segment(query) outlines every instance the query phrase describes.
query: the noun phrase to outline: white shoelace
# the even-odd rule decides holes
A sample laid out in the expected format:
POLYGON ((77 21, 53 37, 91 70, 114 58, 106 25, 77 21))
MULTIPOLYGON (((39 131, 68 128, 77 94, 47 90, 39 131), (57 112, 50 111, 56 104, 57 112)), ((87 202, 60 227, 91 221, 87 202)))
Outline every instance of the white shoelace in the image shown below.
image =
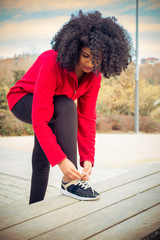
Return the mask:
POLYGON ((83 189, 84 187, 84 191, 85 190, 90 187, 94 195, 94 190, 93 189, 88 183, 88 182, 80 180, 79 179, 77 183, 80 187, 81 185, 83 189))

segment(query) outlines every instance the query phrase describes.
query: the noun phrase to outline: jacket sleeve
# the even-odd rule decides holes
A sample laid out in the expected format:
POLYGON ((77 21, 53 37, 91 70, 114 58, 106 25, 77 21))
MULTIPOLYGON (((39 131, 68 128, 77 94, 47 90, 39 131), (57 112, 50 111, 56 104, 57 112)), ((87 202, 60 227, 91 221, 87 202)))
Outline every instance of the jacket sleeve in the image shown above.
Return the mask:
POLYGON ((85 94, 79 98, 78 99, 77 105, 78 115, 78 146, 80 158, 80 164, 83 168, 83 163, 86 159, 92 163, 92 167, 94 164, 95 150, 95 146, 96 126, 96 104, 101 81, 101 73, 99 76, 93 79, 91 84, 89 88, 85 94))
POLYGON ((53 59, 49 61, 46 57, 40 56, 39 60, 38 69, 39 73, 37 78, 36 81, 35 89, 33 97, 32 114, 32 122, 34 131, 43 150, 46 156, 52 167, 62 161, 62 160, 66 158, 66 156, 57 142, 56 136, 53 133, 50 127, 48 126, 48 122, 50 121, 52 117, 54 112, 53 97, 55 93, 57 78, 56 71, 57 73, 57 68, 56 63, 53 59))

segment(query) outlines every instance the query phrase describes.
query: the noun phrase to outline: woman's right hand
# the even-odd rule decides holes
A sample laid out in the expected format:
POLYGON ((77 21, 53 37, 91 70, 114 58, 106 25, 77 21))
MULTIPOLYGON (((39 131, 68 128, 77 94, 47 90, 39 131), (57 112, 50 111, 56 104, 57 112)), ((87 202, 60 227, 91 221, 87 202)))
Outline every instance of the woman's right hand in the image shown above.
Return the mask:
POLYGON ((68 181, 79 179, 81 179, 81 174, 76 168, 72 162, 68 159, 67 158, 65 159, 58 164, 61 170, 64 175, 64 176, 63 180, 67 182, 68 181))

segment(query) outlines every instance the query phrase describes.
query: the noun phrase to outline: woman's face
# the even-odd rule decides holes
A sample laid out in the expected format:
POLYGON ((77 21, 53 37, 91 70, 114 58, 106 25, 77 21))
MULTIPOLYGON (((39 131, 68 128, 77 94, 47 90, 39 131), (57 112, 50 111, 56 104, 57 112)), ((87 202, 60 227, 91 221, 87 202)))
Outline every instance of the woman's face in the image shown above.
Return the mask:
POLYGON ((88 73, 92 71, 94 66, 99 66, 101 64, 102 60, 101 58, 97 63, 96 61, 93 57, 91 53, 90 52, 90 48, 86 47, 83 47, 80 53, 80 55, 79 64, 78 64, 85 73, 88 73), (94 63, 95 61, 95 65, 94 63))

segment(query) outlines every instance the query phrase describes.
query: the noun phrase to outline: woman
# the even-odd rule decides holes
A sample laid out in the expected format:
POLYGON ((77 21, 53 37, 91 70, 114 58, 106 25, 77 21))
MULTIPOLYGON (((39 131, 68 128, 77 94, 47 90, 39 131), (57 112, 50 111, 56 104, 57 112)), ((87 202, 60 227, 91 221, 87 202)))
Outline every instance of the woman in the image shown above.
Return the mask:
POLYGON ((131 40, 124 28, 117 23, 114 17, 103 18, 100 12, 97 11, 85 14, 80 10, 77 16, 72 15, 70 21, 64 25, 51 42, 52 46, 52 50, 48 50, 41 54, 35 62, 22 78, 10 90, 7 96, 9 107, 13 114, 20 120, 33 125, 35 139, 32 160, 32 178, 31 185, 30 204, 44 199, 47 186, 50 164, 52 167, 58 164, 63 174, 61 189, 61 193, 81 200, 95 200, 101 197, 86 181, 90 178, 92 168, 94 164, 95 148, 96 118, 96 103, 101 80, 101 73, 108 78, 115 75, 119 75, 121 71, 126 69, 131 60, 131 40), (77 138, 80 158, 80 164, 83 168, 82 175, 77 168, 77 138), (77 108, 74 102, 77 98, 77 108))

